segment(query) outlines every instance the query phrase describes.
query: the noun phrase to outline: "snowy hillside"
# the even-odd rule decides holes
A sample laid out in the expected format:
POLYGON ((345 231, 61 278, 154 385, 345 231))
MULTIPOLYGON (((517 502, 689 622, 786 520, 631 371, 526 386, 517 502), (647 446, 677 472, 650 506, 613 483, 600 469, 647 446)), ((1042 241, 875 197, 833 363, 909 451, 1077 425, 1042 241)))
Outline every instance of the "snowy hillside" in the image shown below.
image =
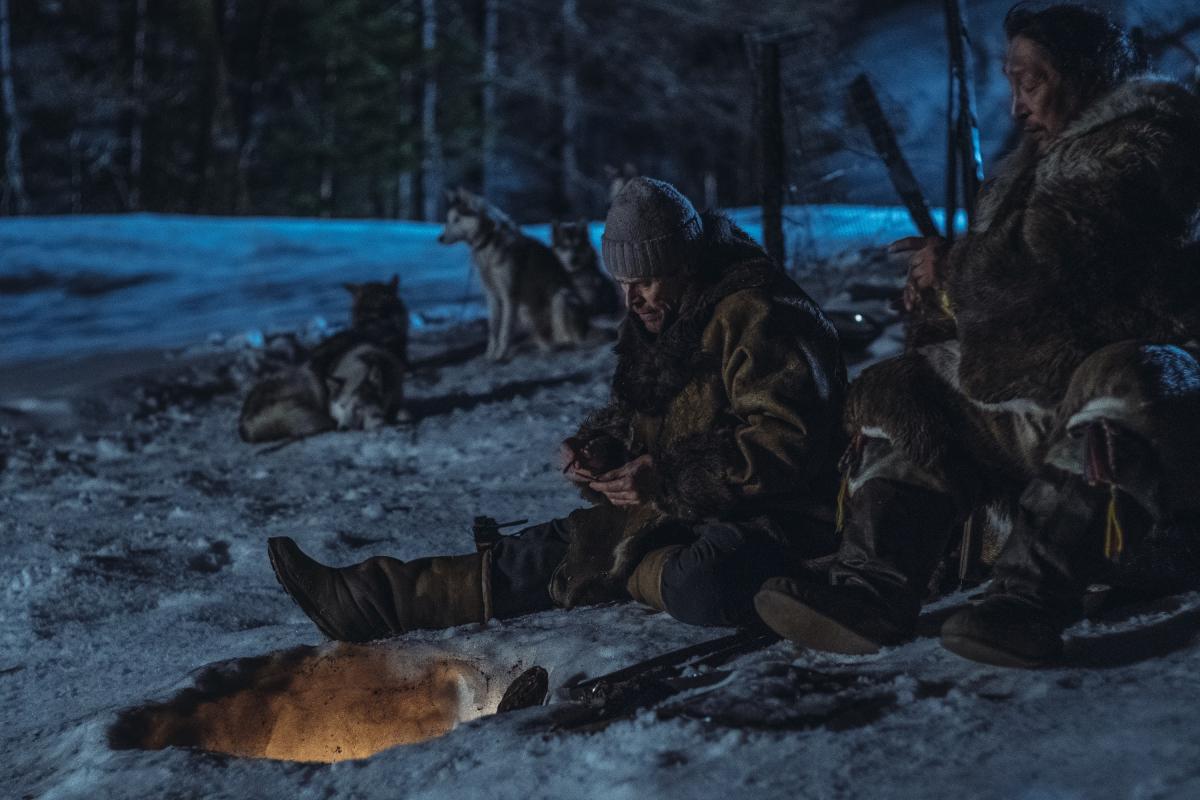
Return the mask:
MULTIPOLYGON (((0 364, 59 356, 189 345, 234 337, 260 344, 264 332, 308 328, 315 332, 347 322, 349 301, 340 283, 400 277, 402 294, 414 314, 414 324, 442 326, 479 318, 483 314, 481 293, 471 267, 468 245, 442 246, 435 241, 441 226, 426 223, 295 219, 221 219, 148 215, 0 219, 0 364)), ((804 249, 826 257, 850 249, 882 245, 914 230, 902 208, 831 206, 789 209, 789 216, 805 224, 788 226, 791 238, 816 232, 816 240, 804 249)), ((761 222, 756 209, 733 213, 754 237, 761 237, 761 222)), ((528 232, 548 242, 548 225, 529 226, 528 232)), ((598 248, 602 224, 591 225, 591 236, 598 248)))

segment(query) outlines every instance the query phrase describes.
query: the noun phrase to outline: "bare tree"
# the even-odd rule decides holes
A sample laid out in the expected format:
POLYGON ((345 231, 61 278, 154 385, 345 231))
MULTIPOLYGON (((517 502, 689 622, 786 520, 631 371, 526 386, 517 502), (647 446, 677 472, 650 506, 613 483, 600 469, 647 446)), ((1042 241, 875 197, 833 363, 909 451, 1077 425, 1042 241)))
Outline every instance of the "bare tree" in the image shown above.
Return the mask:
POLYGON ((331 217, 334 209, 334 150, 336 139, 336 106, 335 99, 337 79, 337 67, 333 54, 327 54, 325 61, 320 110, 322 147, 320 158, 320 181, 318 193, 321 217, 331 217))
POLYGON ((574 214, 578 209, 579 174, 577 144, 582 104, 576 76, 576 63, 577 41, 581 32, 581 25, 578 13, 577 0, 562 0, 562 34, 563 58, 561 82, 562 112, 561 188, 563 199, 569 213, 574 214))
POLYGON ((263 117, 262 108, 270 55, 275 18, 278 8, 278 0, 264 0, 261 5, 256 25, 256 50, 254 58, 250 61, 247 79, 248 88, 245 99, 237 116, 236 172, 237 192, 235 210, 239 213, 245 213, 251 208, 247 175, 262 135, 263 117))
POLYGON ((26 214, 30 208, 25 189, 21 160, 20 141, 22 127, 16 104, 13 80, 13 63, 10 42, 10 20, 8 0, 0 0, 0 83, 2 87, 5 126, 7 131, 6 150, 6 172, 7 178, 6 195, 11 199, 18 214, 26 214))
POLYGON ((132 65, 130 87, 131 114, 129 140, 129 189, 128 202, 131 210, 140 210, 144 151, 144 132, 146 111, 145 88, 145 62, 147 27, 148 0, 137 0, 135 10, 132 65))
POLYGON ((438 218, 443 180, 443 161, 442 144, 437 124, 438 90, 436 55, 438 24, 436 0, 422 0, 422 47, 425 63, 425 76, 422 103, 422 188, 424 220, 434 222, 438 218))
POLYGON ((227 0, 198 0, 194 8, 199 40, 198 55, 202 72, 198 102, 200 124, 197 129, 193 149, 193 171, 195 178, 192 194, 192 209, 201 213, 210 212, 216 168, 216 145, 218 134, 227 123, 229 114, 228 73, 226 64, 224 35, 226 27, 227 0))
POLYGON ((484 0, 483 71, 482 105, 482 190, 485 197, 492 193, 497 147, 498 122, 497 115, 497 79, 499 71, 499 8, 500 0, 484 0))

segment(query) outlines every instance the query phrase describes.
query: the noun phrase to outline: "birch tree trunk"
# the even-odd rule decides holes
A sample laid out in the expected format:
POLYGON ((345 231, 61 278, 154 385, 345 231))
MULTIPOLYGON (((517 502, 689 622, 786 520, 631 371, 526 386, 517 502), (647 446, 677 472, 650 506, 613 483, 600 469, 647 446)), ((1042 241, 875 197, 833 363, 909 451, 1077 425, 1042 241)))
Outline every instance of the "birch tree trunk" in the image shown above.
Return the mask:
POLYGON ((336 98, 337 66, 332 55, 326 57, 321 103, 322 139, 321 171, 319 189, 320 217, 333 217, 334 207, 334 150, 336 143, 336 98))
POLYGON ((144 153, 144 127, 146 110, 145 91, 145 62, 147 27, 148 0, 136 0, 130 92, 132 108, 129 139, 129 198, 128 203, 130 210, 140 210, 142 202, 141 196, 144 153))
POLYGON ((29 209, 29 202, 26 194, 21 160, 20 141, 22 126, 16 105, 13 77, 13 68, 10 41, 10 21, 8 0, 0 0, 0 85, 2 89, 5 126, 7 131, 5 164, 7 181, 6 192, 18 214, 26 214, 29 209))
POLYGON ((218 130, 228 119, 230 105, 227 88, 227 69, 224 56, 225 47, 224 36, 226 25, 227 0, 200 0, 196 8, 196 21, 200 25, 198 55, 202 62, 203 75, 198 98, 200 124, 197 131, 193 152, 193 168, 195 181, 191 198, 193 211, 199 213, 211 212, 216 172, 216 138, 218 130))
POLYGON ((250 63, 250 70, 247 80, 249 87, 245 100, 237 116, 236 188, 235 211, 240 214, 248 212, 251 207, 247 175, 262 134, 261 110, 272 42, 273 27, 278 6, 277 0, 264 0, 259 10, 256 39, 257 43, 255 57, 250 63))
POLYGON ((442 144, 437 124, 438 88, 436 62, 436 54, 438 25, 436 0, 422 0, 422 49, 424 58, 425 74, 422 102, 422 189, 423 213, 425 221, 436 221, 439 216, 442 186, 444 182, 442 144))
POLYGON ((561 79, 562 112, 561 191, 568 215, 573 215, 579 207, 578 195, 579 185, 577 143, 581 101, 576 78, 576 43, 581 29, 578 15, 577 0, 564 0, 562 6, 563 42, 563 71, 561 79))
POLYGON ((498 76, 499 56, 499 0, 484 0, 484 27, 482 113, 482 192, 485 197, 490 197, 493 189, 495 164, 497 155, 498 120, 496 115, 497 99, 496 81, 498 76))

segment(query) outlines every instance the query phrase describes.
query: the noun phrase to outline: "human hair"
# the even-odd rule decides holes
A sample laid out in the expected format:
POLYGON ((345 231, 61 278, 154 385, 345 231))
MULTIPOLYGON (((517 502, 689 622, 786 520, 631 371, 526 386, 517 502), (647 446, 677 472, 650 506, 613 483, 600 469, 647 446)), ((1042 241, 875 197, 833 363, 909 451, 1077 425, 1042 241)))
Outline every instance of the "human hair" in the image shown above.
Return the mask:
POLYGON ((1137 52, 1128 34, 1101 11, 1075 4, 1060 4, 1048 5, 1023 0, 1010 8, 1004 20, 1004 31, 1009 42, 1019 35, 1039 45, 1062 77, 1067 89, 1081 105, 1086 105, 1128 79, 1138 68, 1137 52))

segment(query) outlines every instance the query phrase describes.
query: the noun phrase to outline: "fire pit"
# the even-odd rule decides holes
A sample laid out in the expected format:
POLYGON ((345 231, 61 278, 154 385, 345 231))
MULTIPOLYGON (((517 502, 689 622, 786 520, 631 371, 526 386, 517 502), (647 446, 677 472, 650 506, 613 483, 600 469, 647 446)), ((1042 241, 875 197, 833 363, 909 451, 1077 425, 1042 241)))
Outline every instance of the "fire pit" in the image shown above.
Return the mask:
POLYGON ((444 735, 461 723, 495 712, 506 687, 521 667, 493 669, 490 665, 425 646, 404 646, 332 644, 320 647, 302 647, 265 656, 218 663, 198 672, 194 684, 165 701, 124 710, 108 731, 109 745, 116 749, 186 747, 243 757, 313 762, 331 762, 365 758, 393 746, 416 743, 444 735))

